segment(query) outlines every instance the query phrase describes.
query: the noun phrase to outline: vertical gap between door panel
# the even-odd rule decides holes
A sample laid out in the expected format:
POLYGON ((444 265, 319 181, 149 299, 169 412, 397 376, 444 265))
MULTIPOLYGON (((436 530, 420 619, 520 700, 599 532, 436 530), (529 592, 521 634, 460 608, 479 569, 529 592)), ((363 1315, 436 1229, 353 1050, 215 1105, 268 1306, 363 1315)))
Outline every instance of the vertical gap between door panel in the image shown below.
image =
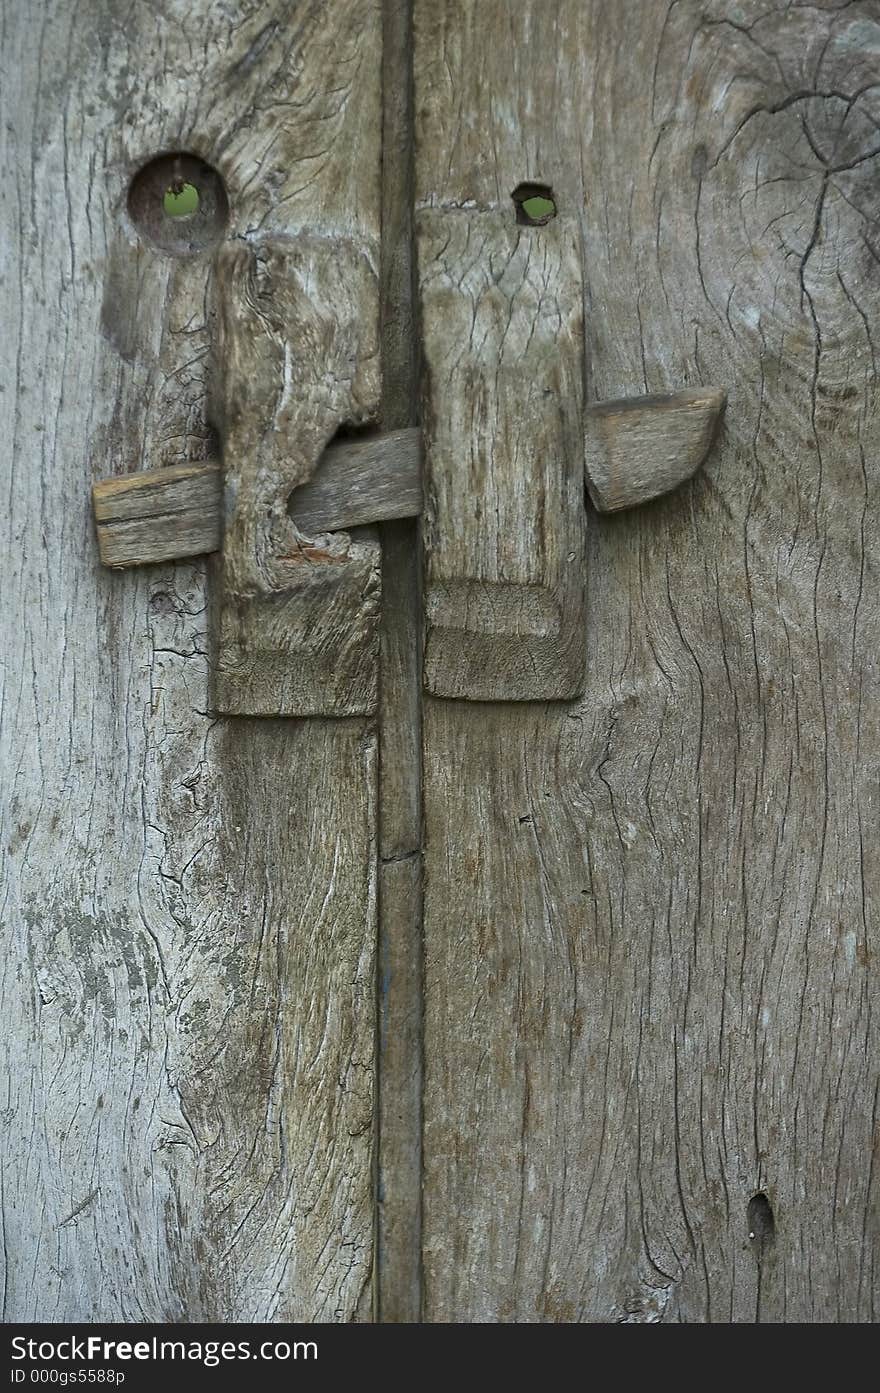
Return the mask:
MULTIPOLYGON (((421 639, 421 569, 418 519, 383 524, 379 816, 376 1203, 374 1318, 384 1322, 416 1322, 421 1313, 422 954, 421 639)), ((392 430, 418 424, 417 332, 414 289, 412 31, 411 0, 383 0, 383 168, 380 296, 383 370, 382 428, 392 430)))

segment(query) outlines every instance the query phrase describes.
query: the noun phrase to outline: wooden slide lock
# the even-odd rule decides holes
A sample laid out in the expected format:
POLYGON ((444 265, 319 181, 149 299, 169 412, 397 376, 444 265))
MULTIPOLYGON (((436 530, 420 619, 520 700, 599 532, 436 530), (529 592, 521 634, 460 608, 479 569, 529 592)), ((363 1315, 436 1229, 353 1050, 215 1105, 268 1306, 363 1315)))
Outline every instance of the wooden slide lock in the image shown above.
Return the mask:
MULTIPOLYGON (((587 629, 583 562, 584 485, 600 513, 630 508, 660 497, 693 475, 707 455, 727 398, 719 388, 601 402, 581 410, 579 386, 552 363, 556 319, 544 334, 538 316, 523 360, 500 365, 503 323, 494 346, 496 306, 486 313, 483 362, 464 367, 487 378, 479 393, 486 431, 476 422, 469 462, 456 454, 454 433, 435 409, 431 430, 360 434, 339 430, 372 422, 378 416, 378 326, 362 308, 376 301, 375 272, 363 248, 345 241, 308 236, 222 247, 216 262, 217 324, 214 412, 223 439, 223 459, 143 471, 94 484, 93 504, 101 562, 114 569, 220 552, 213 704, 218 713, 250 716, 373 715, 378 702, 379 543, 366 525, 422 513, 422 455, 426 456, 426 608, 425 687, 437 696, 490 701, 572 699, 583 691, 587 629)), ((561 242, 556 254, 562 276, 571 253, 561 242)), ((455 316, 447 294, 443 302, 447 331, 455 316)), ((444 410, 457 425, 455 401, 444 396, 444 410)), ((433 310, 429 299, 425 325, 430 349, 433 310)))

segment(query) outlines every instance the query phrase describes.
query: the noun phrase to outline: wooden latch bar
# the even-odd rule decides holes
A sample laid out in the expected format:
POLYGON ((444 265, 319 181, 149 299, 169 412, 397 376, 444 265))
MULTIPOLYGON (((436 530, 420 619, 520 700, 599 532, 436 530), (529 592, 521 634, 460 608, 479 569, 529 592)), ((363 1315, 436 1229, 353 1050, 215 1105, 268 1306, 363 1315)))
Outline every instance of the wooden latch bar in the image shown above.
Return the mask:
MULTIPOLYGON (((221 549, 223 538, 223 470, 218 460, 205 463, 154 469, 100 481, 93 487, 93 504, 100 558, 104 565, 118 569, 197 556, 221 549)), ((408 429, 362 439, 354 438, 332 445, 324 452, 314 476, 291 494, 287 510, 300 533, 310 535, 419 515, 422 508, 421 487, 420 430, 408 429)))
MULTIPOLYGON (((510 591, 487 589, 480 604, 480 587, 471 581, 429 603, 428 626, 435 642, 425 674, 427 688, 440 694, 480 700, 522 700, 577 695, 583 673, 561 640, 558 610, 554 618, 552 591, 530 595, 517 615, 510 591), (560 667, 542 668, 538 659, 561 654, 564 660, 560 667), (487 663, 481 671, 478 662, 481 634, 487 663), (466 595, 471 586, 477 598, 469 608, 466 595), (455 663, 456 649, 471 656, 455 663), (506 676, 503 660, 506 652, 511 664, 506 676), (547 608, 541 633, 541 603, 547 608), (438 631, 446 627, 446 637, 438 642, 438 631), (456 623, 438 624, 452 615, 456 623)), ((699 389, 597 403, 583 411, 583 482, 598 512, 613 512, 645 504, 675 489, 697 471, 710 450, 727 397, 722 389, 699 389)), ((198 556, 224 547, 224 470, 218 461, 148 470, 95 483, 93 505, 101 562, 115 569, 198 556)), ((418 516, 422 510, 422 435, 416 428, 334 443, 324 451, 314 474, 288 495, 287 512, 296 530, 305 539, 382 521, 418 516)), ((486 497, 472 481, 456 506, 478 517, 485 511, 486 497)), ((587 616, 578 608, 578 623, 569 623, 570 645, 578 652, 586 642, 587 616)), ((293 565, 310 565, 317 549, 304 540, 292 543, 301 553, 293 565)), ((261 715, 278 699, 268 688, 261 699, 261 715)), ((583 514, 579 493, 569 503, 569 513, 583 514)), ((295 654, 288 647, 285 662, 295 664, 295 654)), ((570 570, 572 581, 580 581, 582 572, 570 570)), ((325 548, 318 559, 333 555, 325 548)))
POLYGON ((344 239, 307 236, 224 246, 216 261, 217 323, 214 415, 221 429, 224 460, 152 470, 96 483, 93 499, 101 561, 114 569, 220 551, 213 707, 224 715, 371 715, 378 701, 379 544, 367 525, 422 512, 422 451, 426 458, 426 689, 440 696, 489 701, 571 699, 583 690, 588 622, 584 579, 585 487, 599 512, 648 503, 694 474, 711 446, 726 397, 720 389, 702 389, 583 405, 580 267, 576 228, 561 217, 543 227, 540 257, 520 228, 498 213, 426 210, 418 221, 426 374, 430 387, 426 428, 358 436, 378 414, 376 278, 368 248, 344 239))

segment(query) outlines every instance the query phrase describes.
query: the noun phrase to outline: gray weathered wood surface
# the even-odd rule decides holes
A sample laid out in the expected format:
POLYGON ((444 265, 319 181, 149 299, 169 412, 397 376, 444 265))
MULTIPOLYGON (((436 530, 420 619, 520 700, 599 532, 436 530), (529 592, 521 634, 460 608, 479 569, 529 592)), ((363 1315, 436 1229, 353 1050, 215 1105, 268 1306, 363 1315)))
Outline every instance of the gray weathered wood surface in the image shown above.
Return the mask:
MULTIPOLYGON (((461 225, 509 212, 509 191, 526 178, 552 184, 561 215, 581 221, 590 401, 720 383, 730 394, 721 436, 700 476, 646 511, 593 521, 589 533, 587 689, 574 705, 493 707, 430 700, 425 710, 426 943, 424 1239, 427 1318, 544 1321, 870 1320, 878 1315, 878 964, 880 667, 877 366, 880 12, 876 3, 789 5, 683 0, 675 4, 416 0, 416 110, 437 178, 418 187, 424 203, 458 202, 461 225), (749 1204, 764 1191, 775 1214, 775 1238, 749 1243, 749 1204)), ((473 412, 466 399, 456 407, 462 438, 447 444, 468 459, 473 412)), ((478 277, 470 257, 445 262, 449 279, 478 277)))
MULTIPOLYGON (((98 481, 92 491, 97 538, 102 564, 118 568, 192 557, 220 549, 223 537, 223 469, 218 463, 149 470, 98 481)), ((422 503, 420 431, 410 428, 365 439, 342 442, 325 450, 313 478, 292 492, 286 506, 300 533, 308 535, 419 515, 422 503)))
POLYGON ((329 225, 375 239, 379 211, 380 21, 372 0, 339 0, 311 7, 177 0, 118 13, 104 2, 10 4, 4 6, 0 144, 9 187, 1 209, 4 546, 0 555, 2 698, 2 1008, 4 1033, 2 1317, 7 1320, 259 1320, 368 1318, 371 1287, 376 788, 375 736, 366 722, 218 721, 207 713, 207 582, 203 563, 115 575, 100 567, 89 510, 92 479, 142 465, 199 463, 217 454, 206 416, 206 369, 215 334, 207 317, 210 261, 162 257, 139 243, 124 211, 128 179, 141 162, 163 149, 193 149, 221 169, 230 193, 231 233, 243 239, 329 225))
MULTIPOLYGON (((412 1320, 420 1309, 416 1251, 423 1236, 425 1317, 432 1320, 876 1320, 879 12, 875 2, 774 7, 748 1, 416 0, 415 100, 405 85, 405 15, 395 0, 384 11, 397 48, 385 75, 399 86, 384 104, 398 193, 386 181, 382 268, 377 251, 380 8, 369 0, 259 6, 171 0, 119 22, 103 0, 5 5, 0 148, 9 179, 0 235, 4 334, 0 372, 7 543, 0 555, 0 996, 5 1026, 0 1309, 4 1319, 368 1319, 374 1227, 381 1255, 380 1314, 412 1320), (218 164, 228 184, 235 246, 266 246, 323 229, 365 248, 385 299, 383 368, 363 397, 386 430, 413 426, 406 122, 414 109, 420 152, 417 194, 424 249, 447 214, 457 230, 440 262, 452 286, 500 296, 517 319, 517 287, 459 256, 505 247, 503 268, 517 268, 533 309, 540 284, 534 254, 565 234, 580 248, 569 272, 584 289, 586 402, 720 383, 731 403, 704 473, 642 514, 590 520, 584 698, 563 704, 493 705, 428 699, 422 753, 425 791, 425 996, 423 1022, 415 527, 385 527, 379 790, 375 727, 364 718, 228 720, 207 715, 210 588, 203 563, 114 575, 99 568, 87 494, 93 477, 157 464, 190 468, 218 455, 206 405, 209 358, 218 337, 208 258, 159 257, 139 243, 125 210, 127 180, 148 156, 181 146, 218 164), (533 256, 509 260, 511 192, 522 180, 553 185, 559 217, 526 230, 533 256), (378 901, 383 1011, 374 1010, 378 901), (375 1107, 374 1049, 389 1082, 375 1107)), ((436 374, 424 379, 434 449, 473 464, 466 430, 498 407, 480 362, 471 375, 449 362, 457 402, 441 399, 436 374)), ((580 385, 527 416, 543 440, 581 441, 580 385)), ((538 346, 489 337, 500 366, 536 374, 550 364, 550 323, 537 316, 538 346)), ((220 386, 227 443, 239 388, 220 386)), ((359 536, 364 576, 375 577, 375 542, 359 536)), ((566 301, 566 345, 581 308, 566 301)))

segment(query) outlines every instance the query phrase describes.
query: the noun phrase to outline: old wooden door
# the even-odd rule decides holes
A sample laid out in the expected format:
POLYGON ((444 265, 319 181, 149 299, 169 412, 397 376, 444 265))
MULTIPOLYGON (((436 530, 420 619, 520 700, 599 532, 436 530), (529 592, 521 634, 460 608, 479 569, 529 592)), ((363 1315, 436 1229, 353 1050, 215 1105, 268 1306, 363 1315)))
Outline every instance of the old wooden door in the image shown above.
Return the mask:
MULTIPOLYGON (((303 229, 358 257, 359 360, 377 362, 380 193, 381 13, 372 0, 314 4, 175 0, 160 6, 8 0, 3 23, 4 309, 3 362, 8 518, 3 560, 4 924, 3 1007, 12 1049, 4 1117, 5 1311, 6 1319, 211 1320, 359 1319, 371 1309, 376 899, 376 736, 373 716, 328 719, 218 718, 211 710, 209 601, 221 588, 202 560, 114 574, 99 567, 89 500, 90 483, 104 475, 204 459, 216 453, 206 402, 222 307, 210 296, 215 245, 241 254, 303 229), (201 193, 197 219, 179 224, 165 205, 191 186, 201 193), (181 150, 221 171, 229 209, 199 163, 150 165, 181 150), (144 170, 144 202, 128 197, 131 180, 144 170)), ((322 338, 319 270, 313 269, 312 360, 334 372, 322 338)), ((364 369, 354 420, 379 413, 379 371, 364 369)), ((378 542, 360 541, 358 568, 376 570, 378 542)), ((273 267, 260 264, 253 304, 273 267)), ((308 441, 309 418, 291 427, 308 441)))
POLYGON ((2 1207, 4 1319, 571 1321, 871 1320, 876 1311, 878 1095, 874 836, 879 812, 876 322, 879 303, 880 9, 874 0, 802 6, 666 0, 175 0, 123 10, 111 0, 6 0, 3 31, 3 374, 7 532, 2 568, 2 983, 6 1042, 2 1207), (723 428, 700 476, 661 502, 607 519, 582 502, 583 410, 605 399, 715 386, 729 395, 723 428), (333 433, 423 425, 426 522, 323 535, 291 556, 274 551, 280 490, 307 477, 333 433), (101 477, 216 459, 222 447, 227 484, 224 556, 111 573, 98 562, 88 488, 101 477), (522 220, 526 193, 545 198, 540 217, 522 220))
MULTIPOLYGON (((554 1320, 870 1320, 877 1310, 877 954, 880 709, 878 705, 878 448, 876 328, 880 306, 880 7, 875 3, 793 5, 699 0, 440 5, 416 0, 416 207, 458 209, 474 230, 452 280, 474 294, 482 210, 503 210, 520 180, 544 180, 579 231, 587 401, 699 384, 728 389, 723 433, 701 477, 668 500, 614 520, 587 518, 586 691, 574 704, 425 703, 425 846, 424 1237, 426 1310, 431 1319, 554 1320)), ((486 388, 451 404, 438 371, 428 384, 432 438, 458 430, 465 460, 486 416, 486 388)), ((563 286, 549 225, 525 230, 548 298, 563 286)), ((571 354, 566 293, 555 315, 535 316, 536 329, 571 354)), ((438 364, 449 345, 429 313, 426 360, 438 364)), ((419 272, 430 310, 438 266, 427 260, 419 272)), ((460 340, 474 378, 481 344, 460 340)), ((522 351, 511 334, 498 358, 522 351)))

